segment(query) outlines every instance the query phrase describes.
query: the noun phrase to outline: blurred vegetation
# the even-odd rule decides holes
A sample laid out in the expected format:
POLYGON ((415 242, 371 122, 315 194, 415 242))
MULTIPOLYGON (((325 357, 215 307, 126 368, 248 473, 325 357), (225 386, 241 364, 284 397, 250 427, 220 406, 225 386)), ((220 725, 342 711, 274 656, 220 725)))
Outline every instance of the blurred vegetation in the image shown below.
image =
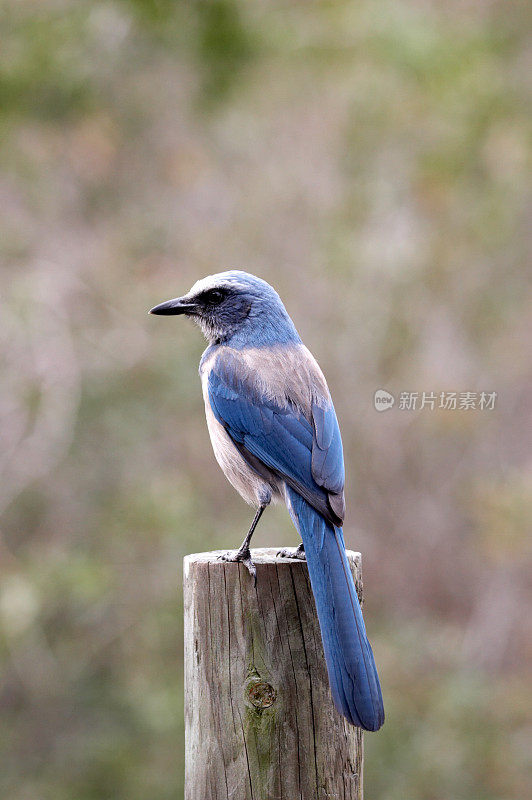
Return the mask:
MULTIPOLYGON (((193 326, 145 315, 152 304, 184 292, 198 277, 231 266, 244 267, 272 281, 327 374, 343 430, 348 475, 346 540, 364 553, 367 617, 388 708, 383 732, 366 738, 366 795, 373 800, 520 800, 526 796, 531 727, 526 715, 531 658, 530 575, 531 465, 529 222, 530 196, 530 5, 524 2, 268 2, 137 0, 21 0, 4 4, 0 13, 0 251, 2 278, 0 433, 0 662, 0 796, 15 800, 174 800, 182 796, 182 729, 181 559, 184 553, 238 544, 251 516, 220 473, 210 451, 197 375, 202 339, 193 326), (497 407, 492 412, 374 412, 373 393, 380 386, 392 391, 498 391, 497 407)), ((256 534, 256 545, 297 543, 284 509, 272 509, 256 534)))

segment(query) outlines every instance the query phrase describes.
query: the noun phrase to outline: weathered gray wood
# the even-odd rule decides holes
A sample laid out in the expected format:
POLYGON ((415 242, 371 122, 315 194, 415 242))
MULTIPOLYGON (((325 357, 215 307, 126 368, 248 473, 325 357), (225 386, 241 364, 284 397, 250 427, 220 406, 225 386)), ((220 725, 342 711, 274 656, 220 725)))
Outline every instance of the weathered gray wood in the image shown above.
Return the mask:
MULTIPOLYGON (((362 800, 362 731, 349 725, 332 705, 319 629, 306 562, 277 557, 275 549, 254 549, 251 555, 257 566, 257 586, 242 565, 218 560, 220 551, 190 555, 184 559, 185 658, 185 745, 186 751, 185 800, 362 800)), ((347 553, 361 595, 360 553, 347 553)))

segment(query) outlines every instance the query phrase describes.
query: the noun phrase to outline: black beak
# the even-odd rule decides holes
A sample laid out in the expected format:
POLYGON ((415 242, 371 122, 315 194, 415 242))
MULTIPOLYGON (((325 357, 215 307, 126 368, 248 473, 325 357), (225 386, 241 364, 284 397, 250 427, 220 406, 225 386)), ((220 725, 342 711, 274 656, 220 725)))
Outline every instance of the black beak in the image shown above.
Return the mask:
POLYGON ((193 314, 197 308, 196 304, 189 301, 187 297, 182 297, 180 298, 176 298, 162 303, 152 308, 149 312, 150 314, 159 315, 168 315, 193 314))

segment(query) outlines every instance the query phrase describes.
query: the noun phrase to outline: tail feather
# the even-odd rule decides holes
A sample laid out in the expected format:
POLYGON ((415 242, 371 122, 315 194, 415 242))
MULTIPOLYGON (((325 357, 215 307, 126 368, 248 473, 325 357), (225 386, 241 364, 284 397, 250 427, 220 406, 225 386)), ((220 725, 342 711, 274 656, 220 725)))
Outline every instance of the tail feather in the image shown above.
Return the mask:
POLYGON ((352 575, 346 556, 342 530, 330 524, 295 491, 287 486, 287 504, 293 520, 302 538, 318 615, 332 694, 336 707, 352 724, 371 731, 379 730, 384 721, 384 712, 380 685, 371 647, 366 634, 365 626, 352 575))

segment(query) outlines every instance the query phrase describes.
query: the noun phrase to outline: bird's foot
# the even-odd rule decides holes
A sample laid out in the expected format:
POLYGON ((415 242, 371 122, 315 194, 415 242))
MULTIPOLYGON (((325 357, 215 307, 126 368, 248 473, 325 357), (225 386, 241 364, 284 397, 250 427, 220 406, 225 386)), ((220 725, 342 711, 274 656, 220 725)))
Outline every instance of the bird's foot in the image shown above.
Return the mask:
POLYGON ((303 542, 296 548, 284 548, 278 551, 277 554, 278 557, 290 558, 293 559, 306 560, 303 542))
POLYGON ((236 551, 228 551, 222 554, 218 558, 223 561, 242 563, 247 569, 254 581, 255 585, 257 581, 257 574, 256 567, 251 558, 251 554, 249 548, 240 549, 236 551))

